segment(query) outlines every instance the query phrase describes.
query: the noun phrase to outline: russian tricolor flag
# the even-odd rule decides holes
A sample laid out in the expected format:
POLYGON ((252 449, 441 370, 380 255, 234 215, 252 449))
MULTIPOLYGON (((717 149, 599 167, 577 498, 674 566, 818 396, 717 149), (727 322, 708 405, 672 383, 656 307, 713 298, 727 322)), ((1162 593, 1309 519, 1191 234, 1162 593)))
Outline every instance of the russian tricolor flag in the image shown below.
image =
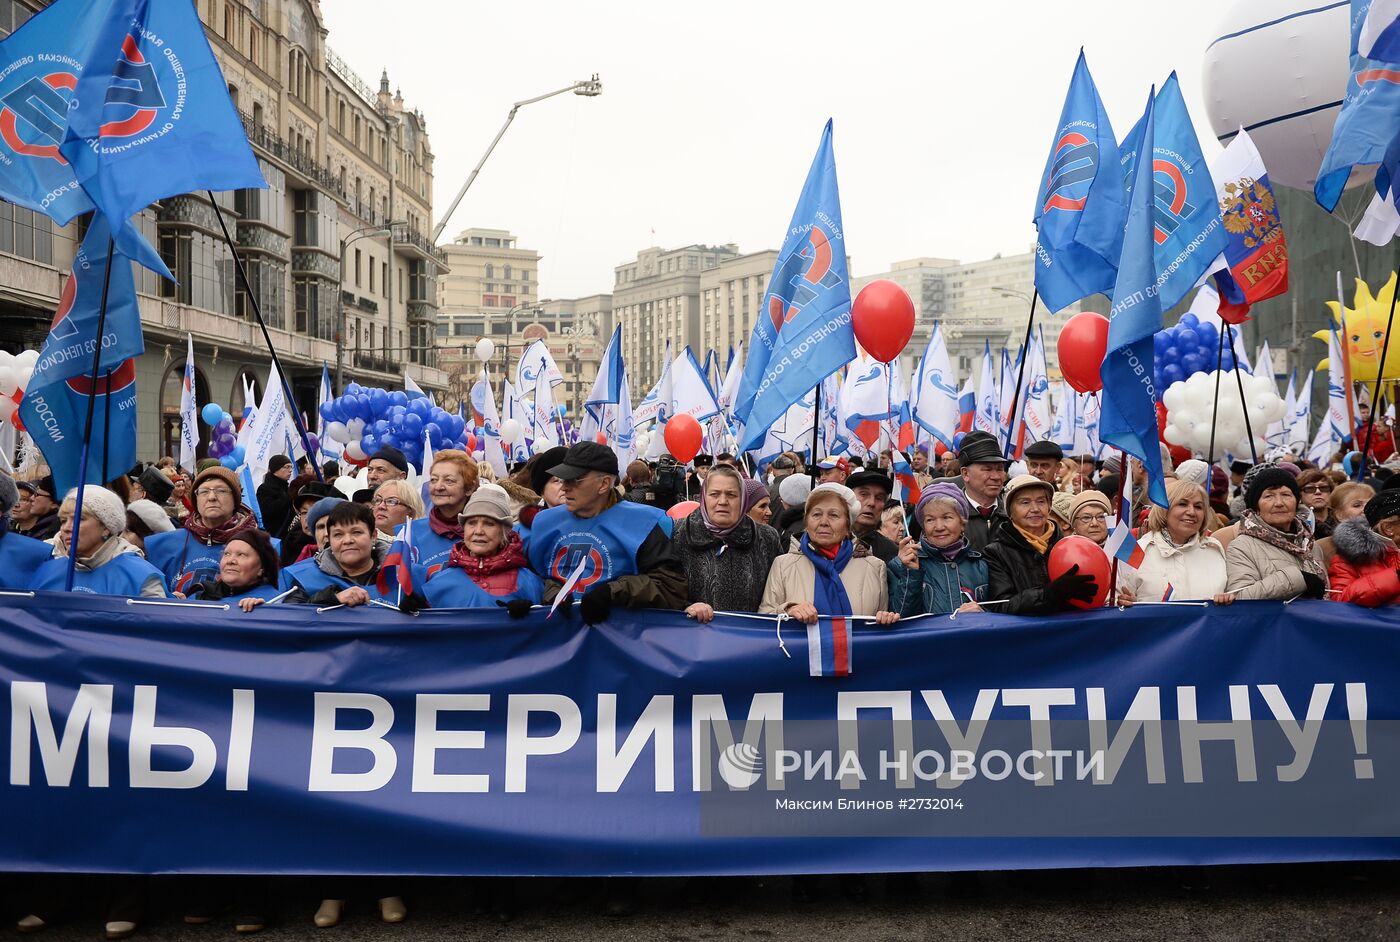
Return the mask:
POLYGON ((898 499, 905 504, 915 504, 920 500, 921 490, 909 461, 902 451, 893 451, 892 456, 892 464, 896 485, 899 490, 898 499))
POLYGON ((973 429, 976 411, 977 394, 970 376, 966 382, 959 396, 958 405, 960 421, 958 431, 965 433, 973 429))
POLYGON ((1164 591, 1161 601, 1172 601, 1175 594, 1174 586, 1170 583, 1168 583, 1164 591))
POLYGON ((1129 566, 1137 569, 1145 558, 1145 553, 1134 536, 1126 518, 1119 520, 1107 539, 1104 549, 1111 558, 1115 557, 1129 566))
POLYGON ((807 626, 809 654, 809 674, 814 677, 833 676, 849 676, 851 672, 851 620, 845 617, 819 616, 817 622, 807 626))
POLYGON ((413 589, 411 566, 415 561, 416 551, 409 538, 410 520, 401 525, 396 532, 394 540, 384 558, 376 581, 377 589, 381 595, 388 596, 391 577, 397 582, 402 596, 410 595, 413 589))

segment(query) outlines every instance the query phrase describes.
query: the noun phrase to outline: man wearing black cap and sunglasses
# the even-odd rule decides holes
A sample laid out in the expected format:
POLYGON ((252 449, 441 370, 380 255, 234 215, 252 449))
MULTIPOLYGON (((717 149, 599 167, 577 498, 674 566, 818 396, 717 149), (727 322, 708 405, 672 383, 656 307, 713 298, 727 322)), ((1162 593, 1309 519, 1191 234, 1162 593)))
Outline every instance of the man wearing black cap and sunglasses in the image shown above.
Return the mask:
POLYGON ((606 620, 614 603, 633 608, 684 608, 687 603, 687 579, 670 546, 672 522, 662 511, 638 503, 622 501, 616 487, 620 471, 613 449, 595 442, 580 442, 570 447, 561 462, 546 472, 563 482, 564 504, 542 511, 534 518, 526 551, 533 569, 545 579, 544 604, 551 604, 565 583, 578 573, 563 608, 578 599, 583 620, 592 625, 606 620))

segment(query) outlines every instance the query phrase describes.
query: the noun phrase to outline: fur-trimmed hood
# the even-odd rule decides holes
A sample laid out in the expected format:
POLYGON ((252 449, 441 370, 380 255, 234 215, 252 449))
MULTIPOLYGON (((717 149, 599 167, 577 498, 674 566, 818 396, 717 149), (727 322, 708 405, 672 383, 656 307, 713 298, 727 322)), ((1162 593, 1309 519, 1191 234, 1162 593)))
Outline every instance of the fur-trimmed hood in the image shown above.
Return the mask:
POLYGON ((1340 523, 1333 532, 1332 536, 1337 555, 1354 567, 1383 560, 1387 553, 1396 550, 1395 544, 1391 540, 1372 530, 1364 517, 1356 517, 1340 523))

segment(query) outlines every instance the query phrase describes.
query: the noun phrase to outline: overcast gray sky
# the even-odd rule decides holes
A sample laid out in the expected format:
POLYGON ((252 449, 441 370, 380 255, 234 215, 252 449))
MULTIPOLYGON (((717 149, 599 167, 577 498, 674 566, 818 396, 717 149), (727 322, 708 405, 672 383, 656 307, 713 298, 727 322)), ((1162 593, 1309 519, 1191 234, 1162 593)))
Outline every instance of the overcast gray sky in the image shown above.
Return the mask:
POLYGON ((509 229, 541 255, 541 297, 567 297, 611 291, 613 268, 646 246, 736 242, 744 252, 778 247, 826 119, 832 116, 844 219, 854 275, 884 271, 892 261, 924 255, 972 259, 1025 251, 1032 241, 1031 208, 1077 52, 1083 46, 1119 138, 1141 114, 1149 88, 1176 68, 1208 160, 1217 152, 1202 103, 1202 53, 1222 22, 1222 0, 1176 0, 1168 7, 1136 0, 1077 0, 1066 2, 667 3, 460 2, 447 0, 331 0, 323 3, 331 45, 375 88, 383 66, 408 103, 424 110, 436 161, 435 207, 440 215, 499 127, 512 103, 599 73, 605 90, 597 99, 565 95, 523 109, 445 230, 448 236, 472 225, 509 229))

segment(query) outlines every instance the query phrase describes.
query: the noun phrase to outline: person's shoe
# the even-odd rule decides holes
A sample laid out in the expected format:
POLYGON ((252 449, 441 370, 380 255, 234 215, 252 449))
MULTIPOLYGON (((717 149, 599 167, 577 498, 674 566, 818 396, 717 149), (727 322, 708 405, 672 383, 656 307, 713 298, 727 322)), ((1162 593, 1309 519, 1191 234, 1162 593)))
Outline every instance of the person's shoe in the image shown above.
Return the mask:
POLYGON ((137 926, 135 922, 122 920, 110 921, 105 924, 105 940, 119 940, 128 938, 136 932, 137 926))
POLYGON ((41 931, 47 928, 47 924, 43 919, 36 915, 30 914, 20 919, 16 925, 16 929, 21 933, 32 933, 41 931))
POLYGON ((336 900, 328 899, 322 901, 314 916, 314 923, 317 927, 325 928, 337 926, 342 916, 345 900, 336 900))
POLYGON ((190 925, 203 925, 209 923, 213 917, 208 915, 198 914, 185 914, 183 917, 183 923, 190 925))
POLYGON ((393 896, 394 897, 383 898, 378 901, 381 918, 384 923, 395 924, 403 922, 407 916, 406 905, 401 897, 393 896))
POLYGON ((239 934, 252 934, 260 932, 264 930, 266 926, 266 919, 259 915, 248 914, 236 917, 235 922, 235 932, 239 934))

